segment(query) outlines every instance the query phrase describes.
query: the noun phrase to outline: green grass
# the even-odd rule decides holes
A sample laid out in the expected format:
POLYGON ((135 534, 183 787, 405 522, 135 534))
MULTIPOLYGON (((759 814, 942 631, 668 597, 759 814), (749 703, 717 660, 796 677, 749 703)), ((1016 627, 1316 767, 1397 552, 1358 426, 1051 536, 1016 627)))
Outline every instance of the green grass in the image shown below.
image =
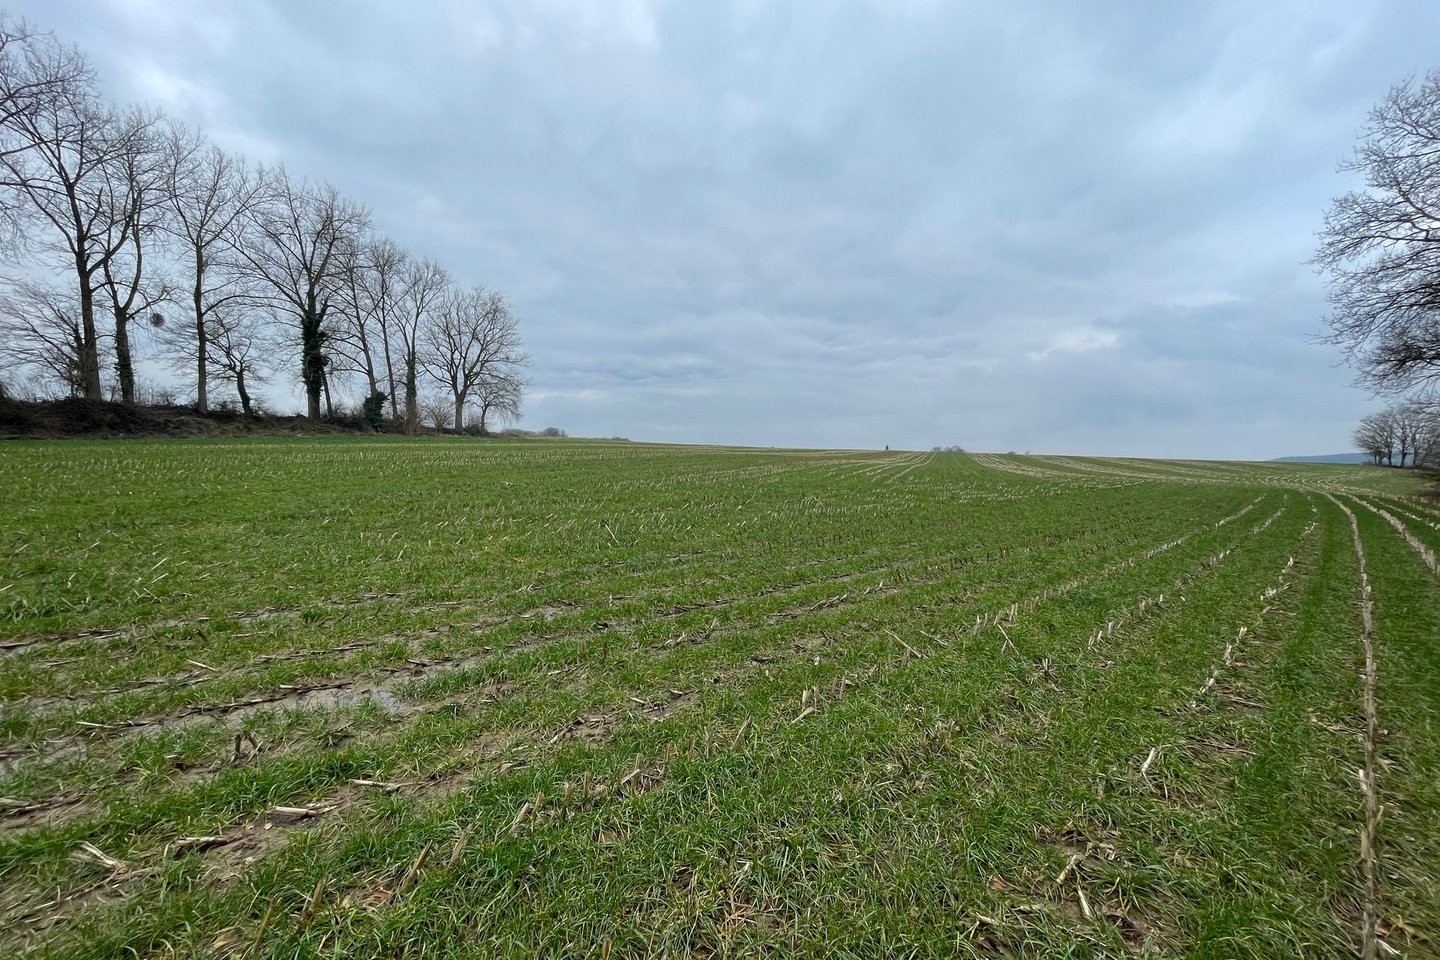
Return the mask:
POLYGON ((1440 950, 1440 795, 1440 590, 1420 554, 1373 506, 1434 550, 1437 516, 1401 472, 1337 466, 667 447, 585 442, 329 440, 13 444, 0 452, 0 774, 0 951, 63 957, 204 956, 1354 956, 1361 923, 1359 766, 1364 762, 1358 562, 1337 496, 1357 512, 1374 585, 1382 740, 1379 915, 1385 942, 1416 957, 1440 950), (280 806, 316 810, 300 823, 267 825, 280 806), (81 852, 86 844, 125 865, 119 871, 81 852), (192 837, 221 837, 213 849, 183 851, 192 837))

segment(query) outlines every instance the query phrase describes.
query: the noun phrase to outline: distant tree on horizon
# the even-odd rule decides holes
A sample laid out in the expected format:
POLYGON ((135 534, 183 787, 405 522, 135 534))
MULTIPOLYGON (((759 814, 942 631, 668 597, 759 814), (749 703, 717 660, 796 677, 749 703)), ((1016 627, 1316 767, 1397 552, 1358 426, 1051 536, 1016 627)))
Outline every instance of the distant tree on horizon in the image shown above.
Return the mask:
POLYGON ((1427 466, 1440 451, 1440 405, 1433 398, 1413 400, 1396 404, 1362 418, 1352 437, 1359 450, 1369 456, 1374 464, 1401 467, 1427 466))
POLYGON ((464 412, 468 404, 481 398, 486 390, 512 389, 517 393, 513 403, 518 411, 521 370, 529 361, 522 347, 515 318, 503 296, 476 286, 469 290, 452 292, 435 312, 430 323, 421 330, 420 364, 432 380, 449 392, 453 400, 455 429, 465 428, 464 412))

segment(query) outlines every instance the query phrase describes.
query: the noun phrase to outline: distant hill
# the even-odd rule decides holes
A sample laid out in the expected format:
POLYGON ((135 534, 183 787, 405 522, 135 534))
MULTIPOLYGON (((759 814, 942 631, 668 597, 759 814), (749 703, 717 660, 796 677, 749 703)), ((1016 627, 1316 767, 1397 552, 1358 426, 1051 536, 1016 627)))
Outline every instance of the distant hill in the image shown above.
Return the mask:
POLYGON ((1358 453, 1341 453, 1337 454, 1305 456, 1294 456, 1274 458, 1271 462, 1295 463, 1361 464, 1370 462, 1370 456, 1358 453))

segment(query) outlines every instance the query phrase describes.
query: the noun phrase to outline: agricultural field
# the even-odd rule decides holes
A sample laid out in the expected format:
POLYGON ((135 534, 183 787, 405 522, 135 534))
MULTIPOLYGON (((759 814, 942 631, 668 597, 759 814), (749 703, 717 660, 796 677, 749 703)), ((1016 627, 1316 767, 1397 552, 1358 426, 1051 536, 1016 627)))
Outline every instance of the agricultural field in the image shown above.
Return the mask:
POLYGON ((0 458, 0 955, 286 957, 434 956, 1245 957, 1440 956, 1440 507, 1401 472, 1352 467, 982 455, 692 448, 577 442, 344 439, 14 443, 0 458))

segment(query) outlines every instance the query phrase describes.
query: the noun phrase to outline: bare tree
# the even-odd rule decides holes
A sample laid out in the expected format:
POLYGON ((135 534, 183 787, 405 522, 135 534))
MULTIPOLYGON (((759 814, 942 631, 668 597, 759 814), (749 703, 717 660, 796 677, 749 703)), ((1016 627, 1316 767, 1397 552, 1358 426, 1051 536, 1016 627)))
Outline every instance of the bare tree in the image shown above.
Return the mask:
MULTIPOLYGON (((15 21, 0 12, 0 128, 8 129, 18 117, 32 113, 67 86, 78 83, 87 84, 93 80, 93 73, 84 57, 72 48, 62 48, 49 34, 41 34, 23 20, 15 21)), ((0 144, 0 150, 6 153, 26 149, 30 146, 24 141, 12 142, 7 139, 0 144)))
POLYGON ((1437 435, 1440 431, 1440 403, 1434 395, 1413 397, 1387 410, 1393 420, 1402 467, 1408 454, 1411 467, 1418 467, 1427 462, 1436 452, 1437 435))
POLYGON ((1362 418, 1353 437, 1357 446, 1378 464, 1401 467, 1422 465, 1435 456, 1440 438, 1440 400, 1432 395, 1421 395, 1393 405, 1362 418))
POLYGON ((1388 410, 1363 417, 1353 435, 1353 440, 1359 450, 1369 456, 1377 466, 1385 462, 1393 465, 1395 441, 1395 427, 1388 410))
POLYGON ((128 139, 130 149, 107 167, 105 231, 103 245, 115 253, 101 260, 101 284, 113 317, 113 334, 117 381, 123 403, 135 402, 135 388, 131 323, 140 317, 153 317, 157 327, 161 321, 153 309, 170 295, 162 276, 146 266, 146 251, 160 231, 165 207, 159 145, 152 134, 157 117, 136 110, 122 122, 133 126, 137 133, 128 139))
POLYGON ((360 242, 348 245, 342 252, 338 323, 334 340, 334 353, 341 358, 346 369, 361 374, 366 380, 367 396, 393 397, 393 376, 388 373, 387 321, 395 306, 395 281, 399 263, 403 263, 403 253, 396 244, 367 237, 360 242), (391 258, 377 263, 376 254, 391 258))
MULTIPOLYGON (((0 12, 0 159, 14 157, 37 146, 33 139, 25 133, 45 107, 64 95, 68 89, 90 86, 94 81, 93 73, 84 57, 72 48, 61 47, 50 35, 40 34, 23 21, 13 21, 0 12)), ((12 194, 0 195, 0 223, 6 231, 4 239, 8 245, 18 241, 17 217, 26 207, 15 208, 12 204, 12 194)))
POLYGON ((1395 428, 1395 433, 1401 468, 1405 467, 1407 459, 1412 453, 1421 427, 1421 421, 1416 408, 1406 402, 1391 408, 1389 412, 1395 428))
POLYGON ((512 422, 520 418, 525 382, 517 367, 502 367, 493 370, 483 378, 476 391, 476 404, 479 414, 478 428, 482 434, 487 433, 492 424, 512 422))
POLYGON ((1440 377, 1440 73, 1437 69, 1420 82, 1408 81, 1397 86, 1373 109, 1355 156, 1340 168, 1364 174, 1366 190, 1348 193, 1334 200, 1326 217, 1314 263, 1330 278, 1330 342, 1340 345, 1359 367, 1361 380, 1381 390, 1398 391, 1440 377))
POLYGON ((400 385, 397 379, 395 348, 396 330, 400 323, 412 274, 410 257, 398 244, 388 238, 372 237, 367 244, 367 269, 361 277, 365 296, 373 306, 383 360, 392 419, 399 419, 397 393, 400 385))
POLYGON ((456 429, 464 428, 464 408, 487 380, 504 375, 515 375, 529 360, 523 351, 516 321, 503 295, 477 287, 468 290, 453 292, 444 302, 421 332, 421 363, 431 378, 447 389, 453 399, 456 429))
POLYGON ((390 328, 394 345, 392 352, 398 353, 400 382, 405 394, 405 433, 412 435, 418 432, 421 416, 418 400, 418 383, 421 364, 422 334, 432 323, 437 313, 450 298, 454 285, 448 274, 432 261, 411 261, 406 262, 402 273, 399 305, 390 328))
POLYGON ((73 290, 59 290, 34 281, 11 285, 0 299, 0 355, 11 369, 28 368, 41 371, 49 379, 60 384, 69 396, 83 396, 85 391, 84 366, 85 342, 78 301, 73 290))
POLYGON ((449 430, 454 423, 453 416, 454 410, 449 398, 440 395, 428 394, 418 398, 417 422, 423 422, 438 430, 449 430))
POLYGON ((1412 402, 1416 424, 1413 440, 1413 464, 1418 467, 1440 468, 1440 395, 1431 394, 1417 398, 1412 402))
POLYGON ((254 416, 253 403, 249 387, 262 380, 269 366, 266 361, 270 340, 266 335, 266 324, 259 312, 242 309, 218 309, 209 311, 206 318, 208 330, 207 346, 211 353, 217 380, 234 384, 242 409, 242 416, 248 419, 254 416))
POLYGON ((213 312, 229 310, 253 294, 243 282, 244 272, 236 269, 236 250, 242 239, 248 216, 262 199, 265 179, 239 158, 227 153, 181 125, 172 123, 166 131, 163 147, 163 172, 166 197, 171 211, 165 223, 180 249, 190 317, 185 331, 194 345, 179 352, 195 364, 197 410, 207 412, 209 399, 209 319, 213 312))
POLYGON ((163 329, 161 341, 195 371, 197 407, 206 411, 214 381, 234 382, 248 412, 249 385, 269 369, 276 339, 266 331, 284 316, 298 345, 309 418, 319 418, 321 398, 330 410, 332 370, 363 373, 371 395, 389 394, 391 415, 398 415, 402 391, 407 430, 415 432, 421 416, 420 373, 446 386, 453 423, 461 427, 467 403, 478 404, 480 427, 519 415, 525 362, 513 315, 502 296, 479 289, 461 293, 444 270, 430 261, 415 261, 391 240, 370 236, 369 212, 325 184, 293 179, 283 170, 254 169, 177 124, 164 127, 153 110, 118 110, 103 99, 88 61, 77 51, 0 14, 0 221, 13 224, 23 212, 26 230, 14 234, 54 258, 68 290, 17 284, 0 306, 0 355, 29 370, 44 369, 76 396, 103 398, 102 353, 113 343, 117 391, 126 402, 136 399, 134 335, 142 318, 162 324, 156 305, 171 295, 156 268, 162 233, 181 254, 186 320, 163 329))
MULTIPOLYGON (((74 78, 51 86, 47 95, 31 101, 27 108, 7 115, 5 125, 6 152, 0 153, 0 185, 17 191, 25 208, 38 220, 49 247, 59 255, 75 282, 79 303, 82 344, 80 373, 84 397, 98 400, 102 397, 95 301, 104 268, 121 253, 129 234, 110 230, 115 210, 111 188, 114 169, 135 153, 154 118, 138 112, 122 114, 102 101, 84 59, 75 51, 48 40, 25 44, 25 76, 74 78)), ((8 77, 6 85, 21 82, 8 77)))
POLYGON ((300 348, 301 374, 307 397, 307 414, 312 420, 319 419, 322 393, 328 398, 327 347, 334 333, 326 323, 341 280, 341 257, 347 246, 358 242, 369 226, 369 211, 343 198, 332 185, 293 181, 282 168, 275 172, 267 200, 255 208, 251 216, 256 233, 255 242, 240 246, 240 253, 266 288, 269 299, 295 321, 300 348))

